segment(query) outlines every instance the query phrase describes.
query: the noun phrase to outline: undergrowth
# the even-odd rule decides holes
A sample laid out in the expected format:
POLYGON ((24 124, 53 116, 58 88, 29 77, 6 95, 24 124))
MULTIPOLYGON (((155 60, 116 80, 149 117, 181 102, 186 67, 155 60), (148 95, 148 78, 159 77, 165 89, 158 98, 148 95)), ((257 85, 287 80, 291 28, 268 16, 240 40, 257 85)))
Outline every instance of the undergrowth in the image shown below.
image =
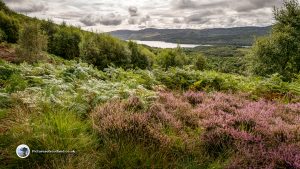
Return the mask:
POLYGON ((197 71, 187 68, 170 68, 167 72, 159 69, 149 70, 127 70, 111 67, 101 71, 85 63, 73 61, 67 61, 51 56, 48 63, 38 63, 31 65, 24 63, 18 65, 2 61, 0 63, 0 128, 1 168, 87 168, 144 168, 279 168, 300 168, 299 161, 300 151, 299 147, 300 83, 299 78, 290 83, 283 82, 278 74, 268 78, 250 77, 219 73, 212 71, 197 71), (27 159, 19 159, 15 154, 16 145, 25 143, 34 150, 75 150, 76 154, 31 154, 27 159))

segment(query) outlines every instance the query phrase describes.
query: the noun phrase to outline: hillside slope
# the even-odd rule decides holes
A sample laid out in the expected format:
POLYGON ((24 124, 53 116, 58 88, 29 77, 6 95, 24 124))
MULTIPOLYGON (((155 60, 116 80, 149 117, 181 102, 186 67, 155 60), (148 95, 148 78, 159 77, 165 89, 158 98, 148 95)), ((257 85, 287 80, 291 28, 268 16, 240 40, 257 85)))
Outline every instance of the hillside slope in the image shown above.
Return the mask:
POLYGON ((248 46, 252 45, 253 41, 254 41, 254 37, 266 35, 271 30, 271 26, 266 27, 246 27, 226 28, 204 29, 203 30, 189 29, 147 29, 135 31, 127 30, 122 30, 110 32, 110 34, 116 37, 126 40, 132 39, 136 40, 159 41, 171 42, 175 43, 196 44, 200 44, 223 45, 235 45, 248 46))

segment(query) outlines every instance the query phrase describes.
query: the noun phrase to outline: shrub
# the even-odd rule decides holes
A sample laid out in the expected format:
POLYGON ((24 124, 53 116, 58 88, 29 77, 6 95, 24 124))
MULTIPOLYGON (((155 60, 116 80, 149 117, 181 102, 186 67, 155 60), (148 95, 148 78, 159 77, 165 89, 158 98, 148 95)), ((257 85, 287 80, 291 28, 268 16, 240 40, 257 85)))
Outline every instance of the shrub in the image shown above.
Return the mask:
POLYGON ((197 70, 203 70, 207 67, 207 63, 206 59, 203 55, 197 54, 199 55, 194 56, 194 61, 193 61, 195 66, 197 70))
POLYGON ((5 62, 1 63, 0 61, 0 92, 7 93, 12 93, 17 91, 21 91, 25 89, 28 85, 27 81, 19 69, 19 68, 12 64, 5 62))
POLYGON ((167 168, 179 166, 185 167, 190 165, 197 167, 201 167, 203 163, 196 163, 202 160, 196 158, 194 155, 196 141, 192 143, 191 138, 197 137, 198 129, 192 129, 188 131, 191 136, 186 135, 183 124, 182 123, 185 116, 183 112, 188 113, 189 109, 189 105, 176 98, 172 94, 162 93, 158 101, 146 109, 142 108, 140 102, 134 97, 128 101, 116 100, 99 106, 92 112, 91 117, 95 128, 98 132, 100 137, 104 143, 104 149, 105 159, 111 161, 108 165, 108 168, 121 167, 135 167, 143 166, 147 168, 153 166, 160 168, 167 167, 167 168), (112 147, 112 143, 114 148, 110 149, 107 147, 112 147), (128 155, 133 158, 128 159, 128 155), (183 162, 188 161, 187 164, 183 162))
POLYGON ((6 92, 11 93, 18 91, 22 91, 26 89, 27 86, 28 88, 28 84, 27 82, 24 78, 24 77, 17 73, 12 75, 10 75, 12 76, 8 79, 6 85, 5 83, 5 88, 6 92))
POLYGON ((80 53, 79 46, 80 41, 81 43, 81 38, 80 33, 75 30, 72 29, 67 27, 62 27, 52 35, 50 41, 51 39, 50 50, 49 48, 50 53, 54 54, 68 60, 74 59, 79 57, 80 53))
POLYGON ((279 97, 283 94, 288 93, 288 90, 287 83, 283 82, 279 74, 274 74, 269 78, 265 80, 260 82, 256 87, 255 91, 257 95, 265 96, 266 98, 273 99, 277 96, 278 97, 279 97))
POLYGON ((296 168, 299 154, 299 119, 300 107, 299 103, 288 104, 260 99, 256 101, 249 99, 249 95, 258 95, 274 93, 299 95, 299 80, 295 79, 292 83, 283 82, 278 75, 267 78, 248 77, 219 73, 211 71, 198 71, 188 68, 170 68, 167 72, 157 68, 152 72, 148 70, 127 70, 110 67, 103 72, 85 63, 54 59, 59 64, 39 63, 32 65, 25 63, 18 65, 0 61, 0 77, 4 82, 0 90, 0 116, 5 117, 0 120, 2 133, 0 137, 3 153, 4 165, 13 168, 23 167, 30 168, 33 163, 35 168, 56 168, 63 164, 62 168, 80 168, 91 165, 91 168, 124 168, 128 167, 137 168, 152 168, 204 168, 214 167, 227 168, 245 168, 261 166, 265 168, 279 167, 284 168, 292 167, 296 168), (35 154, 25 162, 18 160, 10 150, 21 142, 40 149, 47 149, 53 147, 73 149, 79 150, 84 156, 71 155, 57 156, 39 156, 35 154), (190 88, 200 80, 199 91, 184 91, 190 88), (165 85, 171 89, 183 89, 172 93, 167 91, 161 84, 165 85), (66 137, 74 137, 78 139, 60 139, 66 137), (243 94, 235 94, 239 92, 250 92, 243 94), (226 95, 217 91, 226 91, 226 95), (39 161, 34 163, 33 158, 39 161))
POLYGON ((159 69, 154 69, 153 72, 157 81, 165 86, 170 89, 182 90, 186 91, 187 90, 208 91, 206 92, 218 91, 238 93, 242 92, 245 93, 249 93, 253 99, 261 97, 271 100, 279 100, 287 102, 293 101, 296 102, 299 100, 300 93, 299 87, 299 83, 296 78, 293 83, 284 82, 280 77, 280 75, 275 74, 267 78, 251 77, 253 76, 248 77, 236 75, 228 74, 221 73, 213 71, 197 71, 190 68, 192 67, 186 67, 182 69, 178 68, 171 68, 166 71, 159 69))
POLYGON ((1 28, 5 34, 6 35, 6 39, 3 39, 6 41, 10 43, 16 43, 18 39, 19 33, 19 25, 18 21, 11 17, 5 14, 4 12, 0 11, 0 22, 1 28))
POLYGON ((240 82, 246 79, 247 78, 242 78, 238 76, 224 74, 211 71, 202 71, 204 72, 192 70, 189 68, 182 69, 178 68, 172 68, 165 72, 160 70, 154 70, 157 80, 171 89, 175 89, 188 90, 188 89, 210 91, 236 91, 240 82))
POLYGON ((164 161, 149 156, 149 151, 152 155, 155 151, 158 157, 162 156, 170 161, 168 167, 173 167, 177 165, 186 166, 182 160, 176 160, 179 156, 183 159, 193 156, 197 167, 212 166, 217 160, 222 168, 240 168, 255 167, 270 168, 279 167, 286 168, 290 167, 294 168, 298 168, 299 146, 299 131, 296 124, 299 124, 299 104, 290 104, 286 105, 264 101, 251 101, 240 95, 231 95, 219 93, 209 94, 200 92, 196 93, 191 91, 182 95, 165 92, 161 92, 156 102, 150 105, 147 109, 141 108, 141 103, 137 98, 132 98, 128 101, 117 100, 100 106, 95 109, 91 115, 94 127, 98 132, 104 143, 104 147, 109 146, 114 143, 113 157, 112 152, 105 149, 106 159, 111 159, 113 162, 108 165, 111 167, 124 167, 127 160, 126 156, 129 155, 134 157, 138 156, 142 157, 141 162, 132 164, 133 166, 139 165, 148 166, 147 160, 157 166, 162 167, 164 161), (132 145, 147 147, 148 149, 141 148, 135 149, 132 145), (201 161, 201 155, 207 156, 205 161, 201 161), (133 152, 128 149, 132 148, 133 152))
POLYGON ((156 69, 153 71, 156 78, 159 81, 167 87, 171 89, 184 89, 182 90, 188 89, 189 86, 198 80, 200 73, 200 72, 194 70, 188 69, 189 70, 177 68, 172 68, 167 71, 159 70, 161 69, 156 69))
POLYGON ((187 64, 188 57, 187 59, 187 57, 180 47, 180 45, 178 48, 174 49, 165 49, 161 51, 158 55, 156 61, 157 59, 157 64, 163 68, 163 69, 167 70, 171 67, 182 67, 187 64))
POLYGON ((129 68, 131 67, 131 53, 126 44, 117 39, 114 38, 109 35, 104 34, 96 35, 86 34, 83 39, 83 40, 80 45, 80 49, 81 57, 87 62, 96 66, 100 69, 102 70, 106 68, 111 65, 114 65, 118 67, 129 68))
POLYGON ((49 53, 54 54, 56 54, 54 53, 58 51, 55 51, 57 43, 56 39, 54 39, 55 34, 58 32, 59 28, 56 24, 53 23, 53 21, 49 20, 45 21, 41 21, 40 26, 41 24, 41 30, 45 32, 48 37, 48 45, 47 49, 49 53))
POLYGON ((21 32, 18 44, 19 45, 16 51, 19 60, 21 61, 25 61, 29 63, 33 63, 41 60, 45 57, 42 51, 46 51, 47 45, 47 36, 42 33, 38 24, 28 24, 30 25, 25 25, 22 32, 21 32))
POLYGON ((7 7, 5 3, 1 0, 0 3, 0 10, 5 12, 6 13, 10 14, 11 13, 13 12, 7 7))
POLYGON ((117 68, 109 67, 104 70, 108 80, 115 82, 123 81, 127 81, 130 84, 138 84, 142 85, 148 89, 152 89, 157 85, 160 83, 156 80, 155 74, 154 76, 153 72, 146 70, 125 70, 121 68, 117 68))
POLYGON ((225 80, 221 77, 217 76, 213 76, 209 75, 211 76, 207 76, 203 78, 199 78, 202 79, 194 83, 191 87, 193 89, 200 90, 198 91, 205 90, 211 90, 220 91, 224 85, 225 80))
MULTIPOLYGON (((141 75, 136 75, 132 73, 131 76, 121 79, 108 78, 109 73, 101 72, 89 65, 82 63, 78 63, 74 61, 70 62, 65 61, 64 64, 53 65, 48 63, 39 63, 34 66, 24 63, 19 66, 20 70, 16 76, 5 82, 6 88, 4 89, 13 92, 17 92, 12 95, 17 98, 19 103, 23 103, 29 107, 39 109, 41 104, 44 105, 54 105, 60 108, 76 112, 84 117, 89 110, 99 103, 103 103, 115 98, 128 98, 134 95, 138 96, 141 100, 143 102, 147 104, 153 101, 156 97, 156 92, 146 89, 140 81, 141 75)), ((148 82, 145 81, 145 87, 148 82)), ((124 70, 123 73, 127 73, 124 70)))
POLYGON ((12 74, 17 72, 17 70, 10 66, 4 63, 2 63, 4 64, 0 63, 0 78, 1 82, 4 82, 10 78, 12 74))
POLYGON ((196 106, 199 104, 200 104, 204 101, 205 93, 195 92, 189 91, 185 93, 184 96, 188 101, 191 105, 196 106))
POLYGON ((2 42, 6 41, 7 37, 7 36, 4 31, 0 28, 0 42, 2 42))
POLYGON ((148 57, 143 53, 142 52, 137 43, 130 41, 128 43, 129 50, 131 51, 131 63, 133 66, 133 68, 138 68, 145 69, 150 67, 150 62, 148 57))
POLYGON ((236 74, 241 75, 247 75, 249 74, 248 69, 250 61, 251 62, 248 55, 247 56, 231 57, 208 57, 207 60, 207 69, 216 71, 224 73, 236 74))
POLYGON ((264 146, 260 145, 261 146, 253 147, 247 147, 243 148, 243 153, 240 153, 236 155, 240 157, 235 157, 235 158, 227 168, 229 169, 240 168, 245 168, 249 167, 256 168, 260 168, 263 166, 266 168, 299 168, 300 166, 298 162, 300 159, 299 160, 299 155, 300 151, 299 146, 295 145, 286 145, 282 146, 276 150, 266 150, 264 146))
POLYGON ((272 168, 279 163, 280 167, 287 168, 290 166, 297 167, 297 158, 289 158, 289 154, 293 154, 297 157, 300 153, 297 149, 293 150, 288 147, 298 143, 299 141, 297 128, 294 124, 298 123, 298 114, 296 114, 290 109, 296 105, 281 105, 264 101, 254 102, 221 94, 222 95, 215 95, 211 98, 207 99, 200 105, 198 105, 196 111, 202 114, 203 120, 202 120, 205 130, 203 136, 204 146, 209 148, 207 150, 213 154, 218 152, 222 154, 228 152, 235 155, 233 161, 229 164, 230 168, 240 168, 249 167, 254 168, 258 167, 266 168, 270 167, 272 168), (286 156, 278 156, 284 148, 286 152, 286 156), (214 152, 210 147, 214 147, 214 152))
POLYGON ((150 69, 152 66, 153 66, 156 55, 157 54, 152 53, 154 52, 149 49, 143 46, 139 46, 140 50, 142 55, 146 56, 149 64, 150 69))
POLYGON ((5 93, 1 93, 0 91, 0 112, 1 110, 1 109, 5 108, 9 108, 12 106, 12 102, 13 103, 11 98, 10 95, 9 95, 5 93))

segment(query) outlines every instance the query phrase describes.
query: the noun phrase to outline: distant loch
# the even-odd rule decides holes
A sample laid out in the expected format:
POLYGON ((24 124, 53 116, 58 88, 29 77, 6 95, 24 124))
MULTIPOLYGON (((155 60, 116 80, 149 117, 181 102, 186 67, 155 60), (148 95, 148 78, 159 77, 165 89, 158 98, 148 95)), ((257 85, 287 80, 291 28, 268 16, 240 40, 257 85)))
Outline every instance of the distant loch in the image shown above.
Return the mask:
POLYGON ((193 48, 199 46, 213 46, 211 45, 192 44, 182 44, 172 43, 161 41, 147 41, 135 40, 131 40, 139 44, 147 45, 147 46, 159 48, 175 48, 179 45, 181 46, 179 47, 186 48, 193 48))

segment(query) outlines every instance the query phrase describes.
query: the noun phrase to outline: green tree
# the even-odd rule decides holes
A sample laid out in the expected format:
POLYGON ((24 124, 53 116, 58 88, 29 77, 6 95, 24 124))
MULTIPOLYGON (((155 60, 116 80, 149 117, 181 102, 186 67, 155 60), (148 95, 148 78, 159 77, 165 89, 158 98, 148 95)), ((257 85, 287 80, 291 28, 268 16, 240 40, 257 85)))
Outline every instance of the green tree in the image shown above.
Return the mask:
POLYGON ((121 42, 121 41, 106 34, 100 34, 96 35, 94 34, 86 33, 80 45, 80 54, 82 58, 86 61, 91 64, 93 64, 102 70, 112 64, 118 67, 129 68, 131 67, 131 53, 127 46, 125 42, 121 42))
POLYGON ((158 65, 159 65, 166 70, 170 68, 171 67, 182 67, 182 66, 187 64, 188 63, 188 59, 184 52, 183 52, 182 48, 178 47, 175 49, 163 49, 158 55, 157 59, 158 65))
POLYGON ((0 0, 0 11, 3 11, 8 14, 11 14, 12 12, 6 5, 2 0, 0 0))
POLYGON ((128 42, 128 46, 131 52, 131 63, 135 69, 137 66, 138 68, 145 69, 149 67, 150 67, 150 63, 149 59, 146 54, 142 52, 142 51, 139 47, 137 43, 130 41, 128 42))
POLYGON ((194 56, 194 65, 197 70, 203 70, 205 69, 207 65, 206 58, 201 54, 196 54, 198 55, 194 56))
POLYGON ((102 69, 107 66, 108 62, 107 58, 103 58, 106 57, 101 55, 101 51, 99 45, 101 40, 100 40, 99 36, 94 36, 90 34, 85 34, 87 35, 84 35, 82 40, 80 44, 80 57, 82 58, 89 63, 94 65, 102 69))
POLYGON ((53 54, 54 54, 61 57, 65 59, 74 59, 78 57, 79 57, 80 54, 79 45, 81 41, 81 38, 80 33, 75 30, 72 29, 67 27, 62 27, 64 28, 60 28, 51 38, 51 43, 49 51, 53 54))
POLYGON ((0 11, 0 27, 5 34, 6 35, 6 39, 5 40, 10 43, 16 43, 18 39, 19 33, 19 24, 17 20, 12 17, 5 14, 4 12, 0 11))
POLYGON ((153 65, 154 61, 154 60, 156 56, 157 55, 153 53, 153 52, 146 48, 142 46, 140 46, 141 50, 141 53, 146 56, 147 56, 147 57, 149 64, 150 69, 153 65))
POLYGON ((52 54, 56 54, 53 52, 56 52, 51 50, 54 49, 55 49, 56 44, 54 40, 55 40, 54 38, 55 32, 56 34, 58 30, 58 26, 55 25, 52 20, 48 20, 46 21, 42 21, 41 24, 41 30, 42 30, 47 34, 48 38, 48 52, 52 54))
POLYGON ((4 31, 0 28, 0 42, 2 42, 6 41, 7 37, 4 31))
POLYGON ((44 56, 43 53, 47 48, 47 37, 41 30, 39 25, 37 24, 26 24, 20 34, 20 37, 18 42, 18 46, 16 50, 17 55, 20 61, 25 61, 29 63, 33 63, 38 61, 39 60, 43 59, 44 56))
POLYGON ((290 0, 288 1, 284 1, 284 5, 283 8, 277 9, 274 10, 274 13, 276 21, 275 25, 273 27, 272 32, 269 36, 258 39, 254 45, 251 54, 253 58, 253 62, 252 66, 254 74, 265 76, 273 74, 278 73, 282 76, 284 80, 291 80, 300 70, 300 10, 299 3, 295 0, 290 0))

